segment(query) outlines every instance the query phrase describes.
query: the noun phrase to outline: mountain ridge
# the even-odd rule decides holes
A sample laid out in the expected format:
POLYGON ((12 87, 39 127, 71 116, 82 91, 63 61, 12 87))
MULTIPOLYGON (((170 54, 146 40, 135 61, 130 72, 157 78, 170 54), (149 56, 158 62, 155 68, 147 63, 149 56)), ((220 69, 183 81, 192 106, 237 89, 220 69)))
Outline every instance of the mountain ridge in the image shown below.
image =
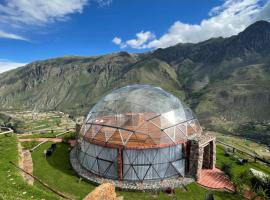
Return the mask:
MULTIPOLYGON (((195 44, 179 44, 167 48, 139 54, 131 54, 127 52, 120 52, 98 56, 83 57, 79 56, 69 56, 34 62, 20 68, 0 74, 0 109, 60 110, 75 115, 85 115, 101 96, 113 89, 134 83, 144 83, 159 86, 175 95, 190 105, 206 128, 225 132, 240 133, 245 123, 262 123, 264 128, 270 121, 270 73, 270 22, 260 21, 251 25, 237 35, 226 38, 214 38, 195 44)), ((266 139, 266 143, 270 145, 270 125, 268 133, 268 128, 263 135, 266 139)))

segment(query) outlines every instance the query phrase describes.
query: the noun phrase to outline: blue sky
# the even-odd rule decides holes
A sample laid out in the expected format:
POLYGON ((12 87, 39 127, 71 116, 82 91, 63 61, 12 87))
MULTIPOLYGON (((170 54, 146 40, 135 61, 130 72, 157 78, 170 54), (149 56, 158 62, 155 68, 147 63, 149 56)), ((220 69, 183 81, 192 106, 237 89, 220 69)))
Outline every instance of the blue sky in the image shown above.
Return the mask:
POLYGON ((211 37, 217 37, 221 36, 226 37, 236 34, 255 21, 262 19, 270 21, 270 5, 269 1, 261 0, 210 0, 204 1, 198 0, 194 1, 188 0, 52 0, 48 1, 40 0, 0 0, 0 72, 37 60, 68 55, 77 55, 86 56, 97 55, 120 51, 141 52, 152 50, 160 47, 162 48, 174 45, 180 42, 197 42, 205 40, 211 37))

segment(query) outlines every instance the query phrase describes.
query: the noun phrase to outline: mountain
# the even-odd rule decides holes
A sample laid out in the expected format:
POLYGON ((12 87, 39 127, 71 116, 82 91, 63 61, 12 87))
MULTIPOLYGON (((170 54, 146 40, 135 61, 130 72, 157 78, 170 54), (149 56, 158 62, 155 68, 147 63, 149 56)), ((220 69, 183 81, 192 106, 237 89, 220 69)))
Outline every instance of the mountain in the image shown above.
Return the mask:
POLYGON ((214 38, 195 44, 190 43, 182 44, 142 54, 131 54, 124 52, 92 57, 83 57, 71 56, 34 62, 24 67, 0 74, 0 110, 10 109, 59 110, 75 115, 86 114, 101 96, 113 89, 133 83, 146 83, 159 86, 172 93, 189 104, 196 113, 202 124, 208 129, 243 135, 259 140, 270 146, 270 23, 265 21, 258 21, 237 35, 227 38, 214 38))

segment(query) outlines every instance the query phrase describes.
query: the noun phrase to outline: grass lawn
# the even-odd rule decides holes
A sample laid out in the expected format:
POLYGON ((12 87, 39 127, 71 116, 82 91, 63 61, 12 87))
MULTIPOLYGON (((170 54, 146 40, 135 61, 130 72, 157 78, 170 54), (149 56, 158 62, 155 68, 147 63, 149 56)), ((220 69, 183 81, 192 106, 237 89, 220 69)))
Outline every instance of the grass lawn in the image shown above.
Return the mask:
MULTIPOLYGON (((94 189, 95 185, 84 181, 79 182, 79 179, 74 172, 71 167, 69 161, 69 148, 67 144, 61 143, 57 144, 57 148, 55 152, 52 156, 47 159, 43 157, 43 153, 44 149, 49 148, 51 142, 43 145, 35 151, 32 154, 34 165, 34 174, 47 183, 51 186, 71 197, 77 199, 81 199, 87 195, 90 191, 94 189)), ((188 191, 184 191, 179 189, 177 190, 176 195, 178 199, 195 200, 204 199, 205 195, 210 191, 201 187, 195 183, 187 185, 188 191)), ((169 200, 174 198, 164 193, 160 193, 159 195, 155 195, 148 192, 138 192, 118 191, 118 195, 124 196, 124 200, 145 200, 152 199, 169 200)), ((237 200, 240 198, 234 195, 227 192, 219 192, 215 191, 214 194, 216 200, 224 200, 226 199, 237 200)))
POLYGON ((222 162, 227 162, 232 163, 232 168, 233 174, 237 175, 246 170, 250 169, 251 168, 255 168, 253 169, 259 170, 269 175, 270 175, 270 168, 265 165, 253 162, 248 162, 247 164, 241 165, 237 164, 237 162, 233 159, 230 157, 228 157, 224 156, 224 149, 221 145, 217 145, 216 153, 217 159, 216 166, 219 168, 221 168, 222 164, 222 162))
POLYGON ((19 174, 19 172, 14 166, 9 163, 9 161, 13 161, 15 163, 19 162, 18 161, 17 142, 16 135, 10 136, 0 136, 0 200, 25 200, 32 199, 39 200, 43 199, 50 200, 60 199, 53 194, 46 191, 35 186, 31 187, 25 182, 19 174))
POLYGON ((56 189, 75 199, 81 199, 87 195, 95 186, 92 185, 83 181, 79 183, 79 179, 76 175, 71 166, 69 162, 69 154, 68 145, 61 143, 57 144, 57 149, 51 157, 47 158, 44 157, 43 154, 44 149, 50 148, 51 143, 46 143, 32 153, 32 157, 34 166, 34 175, 38 177, 45 182, 56 189))
MULTIPOLYGON (((57 134, 65 132, 66 131, 60 131, 62 132, 46 133, 40 133, 29 135, 22 135, 18 138, 22 139, 35 138, 55 138, 57 134)), ((75 139, 75 132, 70 132, 59 136, 59 138, 74 139, 75 139)))

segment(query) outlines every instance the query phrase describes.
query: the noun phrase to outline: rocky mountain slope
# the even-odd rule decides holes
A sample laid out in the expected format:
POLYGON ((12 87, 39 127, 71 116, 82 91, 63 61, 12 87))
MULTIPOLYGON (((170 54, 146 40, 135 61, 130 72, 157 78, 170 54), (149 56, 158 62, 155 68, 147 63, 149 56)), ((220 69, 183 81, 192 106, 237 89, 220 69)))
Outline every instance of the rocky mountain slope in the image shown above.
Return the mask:
POLYGON ((195 44, 180 44, 167 48, 143 54, 130 54, 125 52, 93 57, 66 57, 34 62, 24 67, 0 74, 0 110, 10 109, 59 110, 76 115, 86 114, 94 103, 103 95, 113 89, 133 83, 146 83, 159 86, 171 92, 189 104, 198 116, 201 122, 206 128, 238 134, 247 135, 270 145, 270 32, 270 22, 260 21, 255 23, 239 34, 228 38, 215 38, 195 44))

